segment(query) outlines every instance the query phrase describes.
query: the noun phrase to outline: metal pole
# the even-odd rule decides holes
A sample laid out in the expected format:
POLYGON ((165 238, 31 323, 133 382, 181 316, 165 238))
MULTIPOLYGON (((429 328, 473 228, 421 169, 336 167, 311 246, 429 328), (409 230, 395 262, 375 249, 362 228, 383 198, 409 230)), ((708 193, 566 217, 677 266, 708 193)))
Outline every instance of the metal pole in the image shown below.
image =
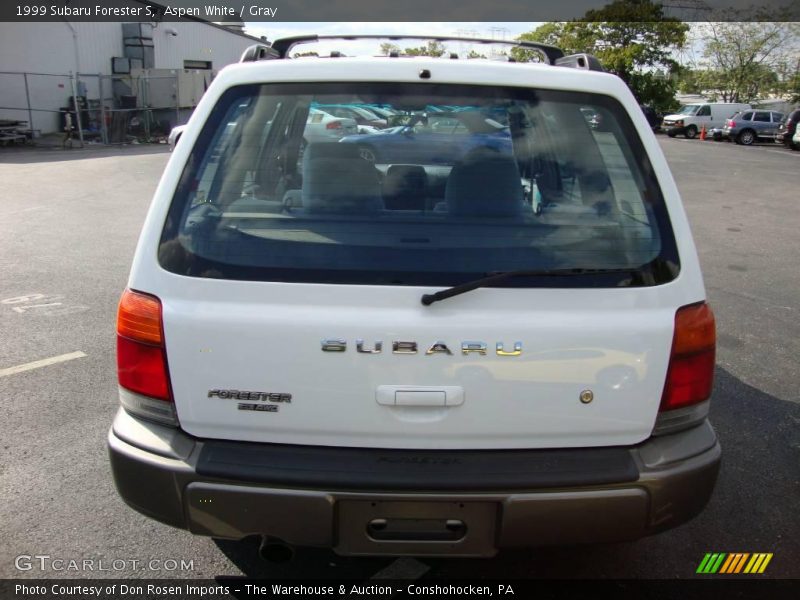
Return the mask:
POLYGON ((72 92, 73 104, 76 116, 76 121, 78 129, 80 143, 80 147, 83 148, 84 144, 80 112, 77 99, 76 82, 77 76, 70 72, 70 79, 72 92))
POLYGON ((179 85, 179 77, 177 69, 175 72, 175 103, 176 117, 175 126, 180 125, 180 108, 179 85))
POLYGON ((146 91, 144 95, 145 101, 144 105, 145 109, 143 113, 146 142, 150 143, 150 124, 151 112, 150 108, 152 104, 151 101, 151 91, 152 85, 149 70, 148 74, 144 80, 146 91))
POLYGON ((23 73, 24 82, 25 90, 29 119, 28 121, 31 134, 31 143, 34 144, 34 131, 32 113, 27 75, 27 73, 23 73))
POLYGON ((101 128, 101 137, 103 144, 108 145, 108 134, 106 124, 105 102, 103 82, 103 75, 98 73, 98 84, 99 90, 98 92, 100 100, 101 128))

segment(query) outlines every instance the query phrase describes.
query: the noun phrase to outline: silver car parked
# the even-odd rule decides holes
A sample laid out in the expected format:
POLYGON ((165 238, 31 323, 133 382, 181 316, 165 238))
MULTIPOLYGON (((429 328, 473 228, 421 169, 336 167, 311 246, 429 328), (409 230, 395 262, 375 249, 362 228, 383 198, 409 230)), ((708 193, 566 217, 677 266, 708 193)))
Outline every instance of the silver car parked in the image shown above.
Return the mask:
POLYGON ((750 110, 737 113, 727 120, 722 132, 723 136, 740 144, 751 145, 757 141, 774 140, 784 114, 779 112, 771 111, 750 110))

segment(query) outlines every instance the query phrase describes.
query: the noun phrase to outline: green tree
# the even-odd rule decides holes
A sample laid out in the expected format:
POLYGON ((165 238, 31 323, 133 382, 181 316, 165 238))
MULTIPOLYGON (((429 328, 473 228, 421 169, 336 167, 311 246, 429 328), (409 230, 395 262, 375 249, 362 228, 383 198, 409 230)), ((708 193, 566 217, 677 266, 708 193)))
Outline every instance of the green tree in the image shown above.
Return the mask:
POLYGON ((792 103, 800 103, 800 58, 798 58, 797 66, 794 74, 786 79, 785 88, 786 86, 786 94, 792 103))
POLYGON ((446 50, 443 44, 439 41, 431 40, 424 46, 412 48, 405 48, 405 54, 411 56, 422 56, 439 57, 445 54, 446 50))
MULTIPOLYGON (((663 6, 650 0, 615 0, 601 9, 588 11, 581 21, 544 24, 533 31, 521 35, 519 39, 559 46, 567 54, 587 52, 598 57, 605 70, 617 75, 626 82, 640 103, 652 105, 657 111, 669 109, 673 104, 676 87, 671 75, 680 69, 673 56, 673 51, 684 46, 689 26, 674 18, 665 16, 663 6)), ((511 53, 516 60, 528 60, 535 52, 516 48, 511 53)))
MULTIPOLYGON (((701 25, 701 34, 706 39, 701 66, 708 72, 706 81, 714 87, 708 88, 726 102, 748 102, 785 88, 779 80, 777 71, 800 52, 800 23, 758 21, 759 13, 750 11, 738 13, 742 21, 709 22, 701 25)), ((780 18, 779 14, 771 18, 780 18)))
MULTIPOLYGON (((541 25, 532 31, 521 34, 517 39, 524 41, 530 41, 553 46, 559 47, 567 54, 571 54, 579 52, 585 52, 586 50, 575 47, 574 30, 565 22, 549 22, 541 25)), ((517 47, 511 49, 511 57, 520 62, 527 62, 541 58, 537 52, 517 47)))
POLYGON ((398 55, 402 52, 400 47, 394 44, 388 42, 380 43, 380 51, 382 55, 388 56, 391 54, 398 54, 398 55))
MULTIPOLYGON (((574 37, 574 30, 570 23, 560 22, 549 22, 541 25, 532 31, 521 34, 517 40, 528 41, 559 47, 567 54, 572 54, 580 52, 586 52, 585 48, 576 47, 577 42, 574 37)), ((519 62, 538 61, 541 57, 538 52, 514 46, 511 50, 511 57, 519 62)))
POLYGON ((705 71, 685 67, 678 70, 673 74, 673 80, 678 91, 684 94, 700 94, 704 88, 705 71))
POLYGON ((779 81, 776 87, 775 92, 792 102, 800 102, 800 53, 795 57, 787 61, 780 63, 776 70, 779 81))

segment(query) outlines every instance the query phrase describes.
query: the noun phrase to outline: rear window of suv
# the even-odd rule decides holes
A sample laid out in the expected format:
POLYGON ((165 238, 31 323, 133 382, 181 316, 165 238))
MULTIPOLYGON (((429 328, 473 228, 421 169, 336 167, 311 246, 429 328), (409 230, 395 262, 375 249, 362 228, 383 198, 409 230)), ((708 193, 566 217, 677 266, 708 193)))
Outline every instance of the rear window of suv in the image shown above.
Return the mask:
POLYGON ((672 281, 679 271, 677 250, 659 185, 638 134, 622 106, 613 98, 596 94, 509 87, 411 83, 287 83, 237 86, 226 91, 212 111, 187 160, 162 233, 158 259, 164 269, 186 276, 247 280, 342 284, 451 286, 492 273, 508 271, 559 271, 559 276, 533 275, 505 280, 497 285, 519 287, 648 286, 672 281), (325 105, 377 108, 386 116, 386 128, 359 128, 353 120, 324 112, 325 105))

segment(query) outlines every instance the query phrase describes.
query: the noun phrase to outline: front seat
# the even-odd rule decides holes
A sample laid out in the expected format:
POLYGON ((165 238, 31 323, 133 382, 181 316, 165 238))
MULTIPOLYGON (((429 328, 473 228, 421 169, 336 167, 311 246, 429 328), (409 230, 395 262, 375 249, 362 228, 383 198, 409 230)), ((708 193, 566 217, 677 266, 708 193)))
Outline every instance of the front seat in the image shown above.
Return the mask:
POLYGON ((391 165, 388 169, 383 185, 383 195, 385 207, 390 210, 424 210, 426 206, 427 176, 424 167, 417 165, 391 165))
POLYGON ((354 144, 345 144, 333 142, 311 144, 305 150, 303 160, 302 206, 306 212, 351 213, 374 213, 383 209, 381 194, 380 172, 368 161, 359 156, 358 147, 354 144))
POLYGON ((448 213, 455 216, 480 217, 517 217, 522 215, 525 207, 523 200, 523 191, 519 170, 514 157, 488 148, 478 148, 470 152, 458 163, 452 169, 447 181, 445 192, 445 201, 448 213))

